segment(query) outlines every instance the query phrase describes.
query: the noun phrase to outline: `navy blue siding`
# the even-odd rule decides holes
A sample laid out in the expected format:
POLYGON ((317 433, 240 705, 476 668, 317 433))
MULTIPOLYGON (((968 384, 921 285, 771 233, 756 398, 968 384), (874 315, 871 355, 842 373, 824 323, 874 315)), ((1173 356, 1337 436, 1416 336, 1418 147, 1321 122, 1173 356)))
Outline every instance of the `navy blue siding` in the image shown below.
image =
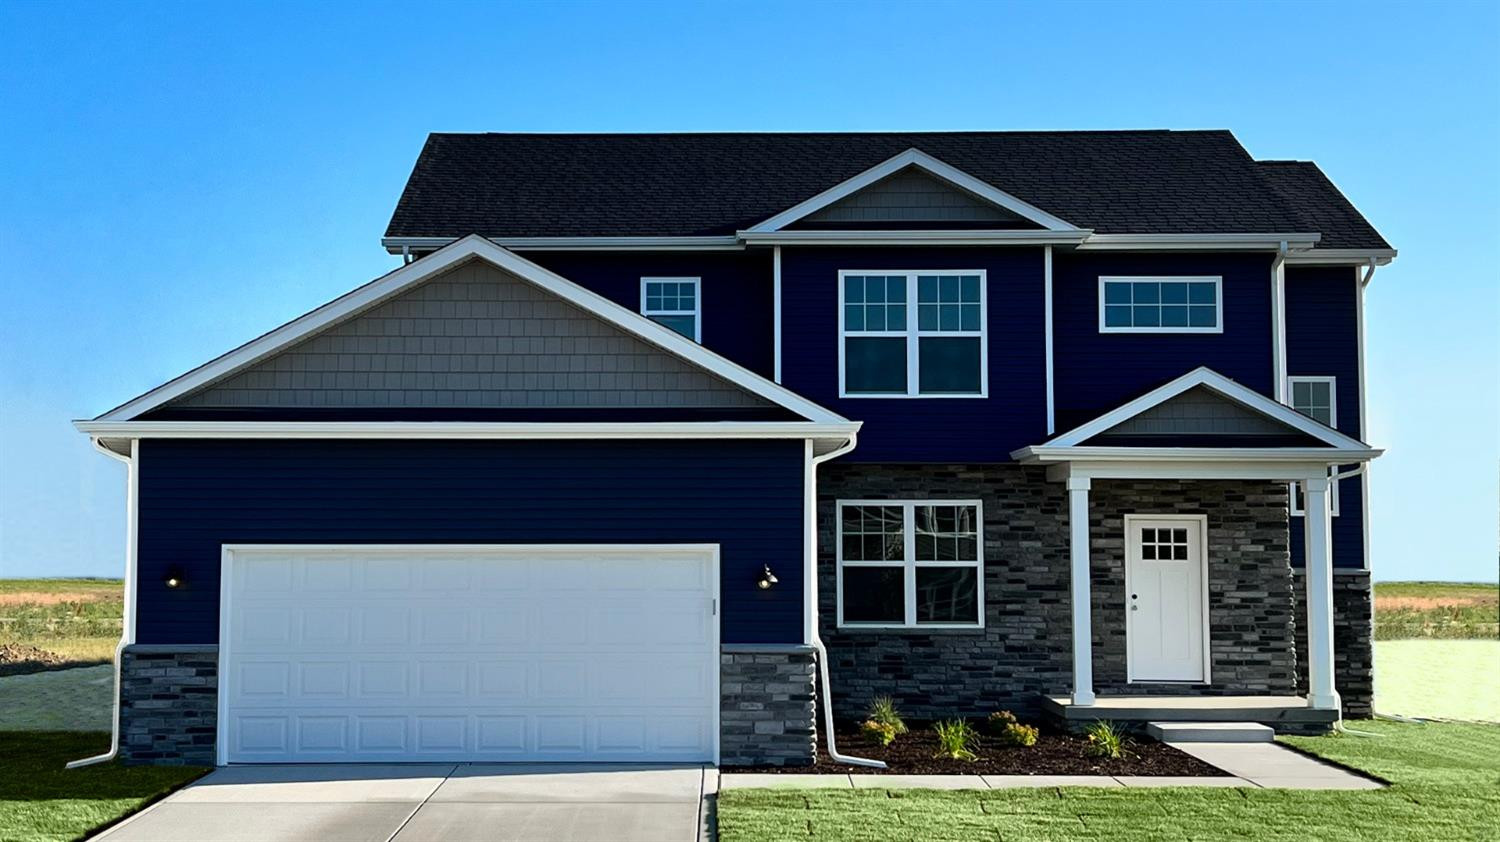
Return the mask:
POLYGON ((1265 254, 1118 254, 1057 252, 1054 261, 1054 365, 1057 432, 1063 432, 1199 366, 1207 366, 1267 396, 1274 395, 1271 345, 1270 256, 1265 254), (1222 277, 1224 333, 1218 334, 1106 334, 1099 331, 1098 306, 1099 277, 1113 275, 1197 275, 1222 277))
POLYGON ((671 276, 700 277, 702 325, 701 338, 704 346, 768 378, 773 375, 774 296, 772 259, 769 251, 733 252, 549 252, 527 252, 524 257, 635 312, 640 312, 640 285, 642 277, 671 276))
POLYGON ((858 448, 846 459, 858 462, 1007 462, 1010 450, 1040 441, 1045 433, 1044 257, 1041 248, 868 248, 782 248, 783 315, 783 383, 791 389, 850 418, 863 421, 858 448), (986 270, 987 278, 988 398, 839 398, 838 271, 843 270, 921 270, 925 269, 986 270))
MULTIPOLYGON (((1357 269, 1350 267, 1291 267, 1286 270, 1287 367, 1289 376, 1336 376, 1337 406, 1336 428, 1348 435, 1360 439, 1360 418, 1357 269)), ((1364 566, 1362 481, 1357 478, 1340 482, 1340 515, 1333 519, 1333 554, 1336 567, 1359 568, 1364 566)), ((1290 520, 1293 562, 1300 566, 1304 558, 1303 523, 1300 517, 1290 520)))
POLYGON ((722 639, 724 643, 802 642, 803 444, 800 440, 715 442, 409 441, 145 441, 140 446, 138 640, 142 643, 216 643, 222 543, 717 543, 721 545, 722 639), (769 562, 781 583, 769 592, 755 589, 756 574, 769 562), (186 574, 186 588, 170 591, 160 583, 174 566, 186 574))

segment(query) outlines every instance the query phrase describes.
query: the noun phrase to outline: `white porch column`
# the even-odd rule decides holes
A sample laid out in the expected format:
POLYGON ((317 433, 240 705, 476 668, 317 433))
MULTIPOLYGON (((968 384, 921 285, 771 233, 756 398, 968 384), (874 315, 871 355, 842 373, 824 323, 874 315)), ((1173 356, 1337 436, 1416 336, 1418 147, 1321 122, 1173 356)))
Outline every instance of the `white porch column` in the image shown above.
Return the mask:
POLYGON ((1095 700, 1092 677, 1091 606, 1089 528, 1089 495, 1091 480, 1086 477, 1070 477, 1066 481, 1069 503, 1070 559, 1073 654, 1073 683, 1072 704, 1077 705, 1092 705, 1095 700))
POLYGON ((1334 670, 1332 564, 1329 495, 1331 481, 1325 477, 1303 480, 1305 540, 1305 573, 1307 613, 1308 673, 1308 704, 1310 708, 1340 710, 1340 699, 1335 689, 1334 670))

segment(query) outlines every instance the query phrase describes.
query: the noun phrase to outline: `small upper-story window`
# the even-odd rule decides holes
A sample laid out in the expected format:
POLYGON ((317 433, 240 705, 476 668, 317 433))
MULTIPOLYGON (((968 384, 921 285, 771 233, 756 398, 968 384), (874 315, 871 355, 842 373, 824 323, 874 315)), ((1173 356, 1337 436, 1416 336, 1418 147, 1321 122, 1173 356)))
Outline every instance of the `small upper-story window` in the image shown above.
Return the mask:
POLYGON ((985 272, 979 270, 950 272, 840 272, 841 397, 983 397, 986 391, 985 308, 985 272))
MULTIPOLYGON (((1335 427, 1337 419, 1336 390, 1336 378, 1331 376, 1294 376, 1288 378, 1290 405, 1299 412, 1329 427, 1335 427)), ((1304 511, 1300 485, 1293 482, 1290 493, 1292 515, 1302 515, 1304 511)), ((1340 480, 1331 485, 1329 500, 1331 513, 1337 517, 1340 507, 1339 496, 1340 480)))
POLYGON ((697 342, 701 342, 701 312, 700 279, 693 277, 676 278, 641 278, 641 311, 644 316, 697 342))
POLYGON ((1220 277, 1100 277, 1099 328, 1101 332, 1174 333, 1220 333, 1223 327, 1222 298, 1222 281, 1220 277))
POLYGON ((1299 412, 1329 427, 1336 427, 1336 396, 1335 392, 1336 378, 1329 376, 1295 376, 1289 378, 1291 406, 1299 412))

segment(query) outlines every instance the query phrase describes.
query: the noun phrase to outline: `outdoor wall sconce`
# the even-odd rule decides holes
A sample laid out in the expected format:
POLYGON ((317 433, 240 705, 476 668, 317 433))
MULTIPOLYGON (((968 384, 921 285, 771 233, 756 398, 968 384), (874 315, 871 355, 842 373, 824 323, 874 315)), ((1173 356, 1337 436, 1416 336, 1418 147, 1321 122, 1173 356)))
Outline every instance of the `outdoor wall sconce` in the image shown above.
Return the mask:
POLYGON ((164 585, 169 589, 179 589, 184 585, 185 579, 181 569, 176 567, 169 568, 163 581, 164 585))
POLYGON ((757 587, 762 590, 767 590, 780 581, 777 578, 771 570, 768 565, 764 565, 762 574, 757 581, 757 587))

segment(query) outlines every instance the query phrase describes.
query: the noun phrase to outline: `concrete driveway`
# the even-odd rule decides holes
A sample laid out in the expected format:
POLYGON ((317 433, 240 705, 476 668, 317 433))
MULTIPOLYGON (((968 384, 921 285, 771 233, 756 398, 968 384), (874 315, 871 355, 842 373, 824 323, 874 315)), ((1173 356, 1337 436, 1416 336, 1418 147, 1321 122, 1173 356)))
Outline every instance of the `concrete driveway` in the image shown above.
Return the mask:
POLYGON ((424 765, 247 766, 221 768, 95 838, 112 842, 221 842, 284 840, 295 842, 405 842, 484 840, 651 842, 694 842, 701 837, 705 786, 713 792, 715 770, 699 766, 434 764, 424 765))

